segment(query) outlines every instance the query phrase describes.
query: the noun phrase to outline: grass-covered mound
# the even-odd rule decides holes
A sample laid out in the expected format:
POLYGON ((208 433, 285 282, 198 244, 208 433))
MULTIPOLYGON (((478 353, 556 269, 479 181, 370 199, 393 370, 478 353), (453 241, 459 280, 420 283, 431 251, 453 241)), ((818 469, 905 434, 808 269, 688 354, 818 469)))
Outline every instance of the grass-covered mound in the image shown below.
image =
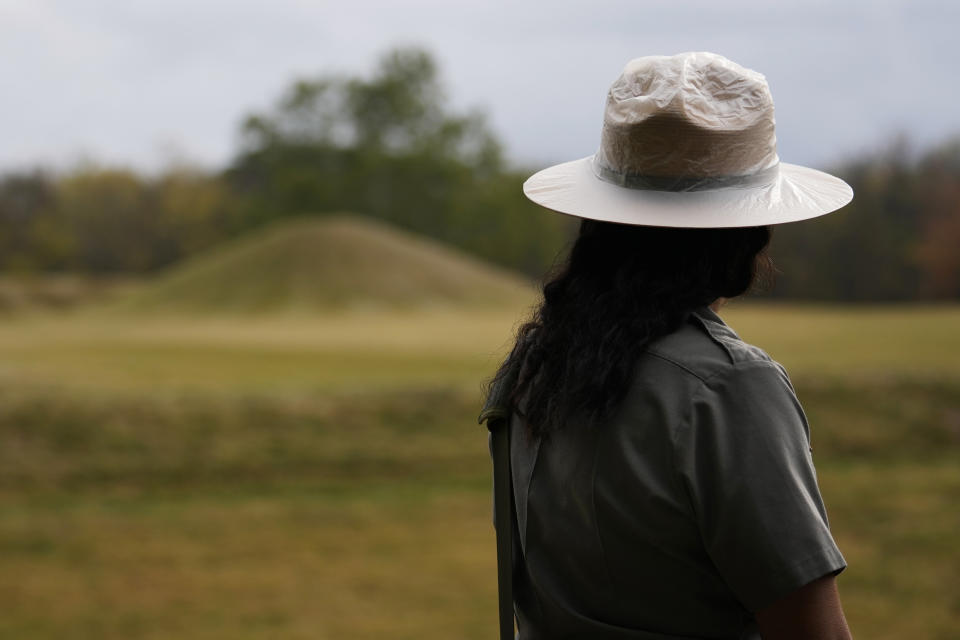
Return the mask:
POLYGON ((268 227, 177 266, 121 303, 122 308, 155 311, 249 312, 299 311, 368 308, 472 307, 514 305, 532 300, 532 289, 521 278, 429 240, 369 219, 343 215, 297 219, 268 227))

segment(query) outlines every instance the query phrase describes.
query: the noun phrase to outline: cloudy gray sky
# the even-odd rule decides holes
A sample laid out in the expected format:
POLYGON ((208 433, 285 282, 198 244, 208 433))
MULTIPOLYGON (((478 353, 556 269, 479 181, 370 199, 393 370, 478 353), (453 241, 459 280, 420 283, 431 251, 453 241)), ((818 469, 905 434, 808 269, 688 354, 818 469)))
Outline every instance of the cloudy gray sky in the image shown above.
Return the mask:
POLYGON ((921 147, 960 133, 960 74, 955 41, 960 37, 960 4, 954 0, 758 0, 692 1, 594 0, 589 2, 500 0, 263 0, 0 0, 0 170, 39 164, 63 167, 82 159, 154 169, 170 161, 187 160, 209 166, 224 165, 235 149, 237 125, 245 113, 268 106, 294 77, 329 72, 366 73, 380 53, 397 44, 422 44, 436 55, 455 106, 484 108, 514 161, 532 166, 589 155, 596 145, 606 89, 630 57, 694 50, 711 50, 766 74, 776 101, 780 155, 784 160, 823 167, 852 155, 877 148, 896 131, 906 133, 921 147))

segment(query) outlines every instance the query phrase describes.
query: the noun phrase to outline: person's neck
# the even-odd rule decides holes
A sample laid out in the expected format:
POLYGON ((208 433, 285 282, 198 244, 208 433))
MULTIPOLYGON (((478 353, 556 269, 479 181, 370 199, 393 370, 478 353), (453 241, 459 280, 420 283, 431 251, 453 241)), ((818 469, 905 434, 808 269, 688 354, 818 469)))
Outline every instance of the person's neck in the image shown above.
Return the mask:
POLYGON ((720 297, 710 304, 709 307, 713 312, 719 315, 721 307, 726 303, 727 299, 722 297, 720 297))

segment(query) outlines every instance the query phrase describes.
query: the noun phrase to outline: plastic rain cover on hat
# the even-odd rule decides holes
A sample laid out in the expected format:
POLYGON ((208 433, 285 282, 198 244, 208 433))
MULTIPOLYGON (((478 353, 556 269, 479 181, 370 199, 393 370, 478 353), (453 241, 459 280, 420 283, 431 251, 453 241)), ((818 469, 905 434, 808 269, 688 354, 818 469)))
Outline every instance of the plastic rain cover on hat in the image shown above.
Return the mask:
POLYGON ((773 102, 765 77, 714 53, 694 52, 668 56, 649 56, 630 61, 608 92, 600 145, 595 155, 551 167, 535 174, 524 183, 524 194, 533 201, 552 210, 581 217, 630 224, 673 227, 738 227, 768 225, 807 219, 834 211, 850 202, 854 192, 844 181, 820 171, 778 161, 773 102))

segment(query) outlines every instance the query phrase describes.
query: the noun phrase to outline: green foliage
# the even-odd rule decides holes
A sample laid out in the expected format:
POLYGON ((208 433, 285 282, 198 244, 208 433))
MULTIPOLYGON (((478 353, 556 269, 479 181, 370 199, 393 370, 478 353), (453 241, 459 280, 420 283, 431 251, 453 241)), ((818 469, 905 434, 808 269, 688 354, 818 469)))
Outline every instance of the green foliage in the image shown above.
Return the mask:
POLYGON ((12 174, 0 178, 0 221, 4 232, 0 237, 0 269, 23 272, 48 271, 69 271, 89 273, 144 273, 169 264, 222 240, 233 230, 231 196, 219 178, 188 169, 173 169, 157 178, 147 178, 130 170, 84 167, 58 178, 41 172, 12 174))
POLYGON ((569 225, 527 202, 521 193, 522 175, 505 169, 500 146, 479 113, 457 114, 448 110, 434 61, 425 51, 401 48, 384 55, 371 79, 323 77, 295 82, 270 113, 251 115, 243 125, 243 150, 226 175, 233 187, 244 197, 243 222, 250 227, 277 217, 327 211, 351 211, 378 218, 450 243, 485 258, 535 275, 545 268, 565 238, 569 225))
POLYGON ((854 201, 838 213, 776 228, 771 252, 780 272, 773 296, 781 298, 862 302, 960 298, 960 255, 955 249, 960 243, 960 141, 949 142, 916 158, 912 157, 902 141, 898 141, 877 157, 864 157, 834 170, 854 188, 854 201))
POLYGON ((0 265, 0 269, 11 271, 31 271, 36 269, 63 266, 73 240, 53 222, 51 214, 56 202, 56 188, 52 177, 40 171, 7 174, 0 178, 0 265))
MULTIPOLYGON (((573 234, 577 221, 533 205, 522 194, 522 184, 529 171, 507 167, 500 144, 479 111, 458 112, 450 107, 435 59, 419 48, 389 50, 368 76, 322 75, 293 82, 271 108, 250 115, 242 122, 239 151, 227 169, 216 175, 176 168, 159 177, 145 177, 128 170, 83 167, 58 177, 44 172, 18 172, 0 177, 0 269, 7 272, 70 271, 105 274, 151 272, 191 256, 232 237, 282 218, 347 211, 378 219, 452 245, 499 265, 539 278, 573 234)), ((900 138, 881 153, 862 156, 834 169, 856 190, 854 202, 836 215, 777 227, 771 254, 782 272, 771 295, 775 298, 857 302, 960 299, 960 144, 956 138, 922 154, 911 153, 900 138)))
POLYGON ((460 163, 471 168, 492 173, 503 168, 499 145, 479 113, 455 114, 447 111, 436 64, 429 54, 419 49, 396 49, 383 56, 375 73, 369 80, 331 76, 296 81, 280 99, 272 113, 249 115, 242 128, 243 146, 248 153, 287 147, 320 150, 356 150, 362 155, 416 156, 460 163))
POLYGON ((162 245, 151 241, 158 238, 157 218, 147 205, 148 195, 144 185, 135 173, 122 170, 91 170, 74 174, 62 180, 58 190, 59 199, 57 213, 63 227, 76 244, 70 267, 76 268, 82 265, 93 272, 117 270, 143 271, 158 258, 157 252, 163 250, 162 245))

